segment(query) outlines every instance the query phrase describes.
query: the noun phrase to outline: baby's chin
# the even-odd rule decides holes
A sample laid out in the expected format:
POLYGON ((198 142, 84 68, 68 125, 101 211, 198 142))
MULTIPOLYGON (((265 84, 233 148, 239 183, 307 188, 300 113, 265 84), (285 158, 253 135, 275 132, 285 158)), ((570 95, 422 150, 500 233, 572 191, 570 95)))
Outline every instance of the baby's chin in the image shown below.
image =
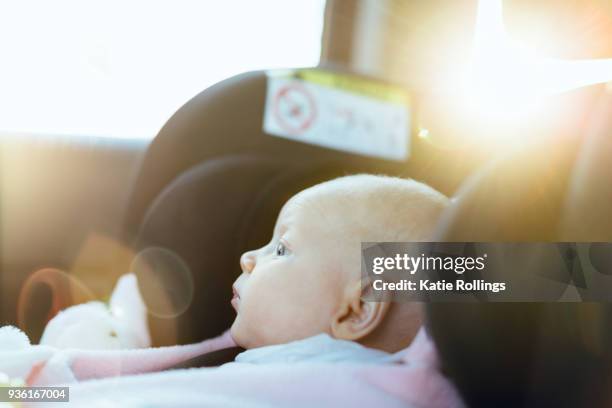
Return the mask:
POLYGON ((240 327, 239 317, 236 317, 231 327, 230 328, 230 335, 237 346, 244 348, 249 348, 244 340, 244 335, 243 337, 242 331, 240 327))
POLYGON ((235 320, 230 329, 230 334, 232 338, 236 345, 245 349, 249 349, 266 346, 275 343, 270 343, 263 339, 256 331, 250 330, 240 321, 239 315, 235 320))

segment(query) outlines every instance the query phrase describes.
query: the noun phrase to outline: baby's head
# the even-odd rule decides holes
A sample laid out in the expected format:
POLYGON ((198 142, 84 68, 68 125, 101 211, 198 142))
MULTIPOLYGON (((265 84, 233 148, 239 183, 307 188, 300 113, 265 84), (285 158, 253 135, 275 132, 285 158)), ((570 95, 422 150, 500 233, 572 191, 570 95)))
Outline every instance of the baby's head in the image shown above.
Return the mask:
POLYGON ((298 193, 285 204, 280 213, 271 240, 266 246, 243 254, 241 258, 242 275, 235 282, 232 303, 238 314, 230 330, 234 339, 241 347, 250 348, 289 342, 325 332, 335 338, 360 342, 365 345, 390 351, 395 351, 409 344, 421 323, 420 305, 382 302, 368 302, 361 300, 361 265, 360 242, 365 241, 428 241, 440 214, 447 204, 447 198, 426 185, 410 180, 382 176, 357 175, 340 178, 317 185, 298 193))

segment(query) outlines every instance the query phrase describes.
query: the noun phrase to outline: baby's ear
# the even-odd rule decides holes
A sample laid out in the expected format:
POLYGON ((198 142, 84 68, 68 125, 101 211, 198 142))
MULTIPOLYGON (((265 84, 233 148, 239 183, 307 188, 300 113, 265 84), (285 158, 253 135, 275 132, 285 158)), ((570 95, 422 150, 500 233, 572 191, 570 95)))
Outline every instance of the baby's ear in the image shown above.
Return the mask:
POLYGON ((361 281, 349 287, 338 311, 332 318, 331 327, 331 333, 334 338, 353 341, 356 341, 363 338, 375 330, 381 323, 384 319, 390 306, 389 302, 380 302, 366 301, 361 299, 361 281))

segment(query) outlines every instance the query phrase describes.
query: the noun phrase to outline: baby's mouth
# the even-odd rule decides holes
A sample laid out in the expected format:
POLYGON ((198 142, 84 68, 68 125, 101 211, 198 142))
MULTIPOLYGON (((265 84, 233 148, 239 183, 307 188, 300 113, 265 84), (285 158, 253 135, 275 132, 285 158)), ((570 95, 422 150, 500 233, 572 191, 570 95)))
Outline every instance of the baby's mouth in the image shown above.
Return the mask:
POLYGON ((238 307, 240 299, 240 296, 238 292, 234 286, 232 286, 233 296, 232 300, 231 298, 231 303, 235 310, 238 312, 238 307))

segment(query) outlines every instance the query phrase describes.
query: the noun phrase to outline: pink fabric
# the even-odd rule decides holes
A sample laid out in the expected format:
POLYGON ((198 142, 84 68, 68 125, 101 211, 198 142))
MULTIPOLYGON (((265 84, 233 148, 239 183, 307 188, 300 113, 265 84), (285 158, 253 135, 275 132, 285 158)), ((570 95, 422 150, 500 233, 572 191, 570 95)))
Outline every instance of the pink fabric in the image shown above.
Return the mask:
MULTIPOLYGON (((464 407, 454 388, 438 371, 436 353, 430 340, 422 328, 411 346, 405 350, 402 364, 384 365, 368 365, 353 363, 324 364, 314 363, 254 365, 243 363, 230 363, 217 368, 186 369, 103 379, 91 380, 95 378, 148 372, 171 366, 200 354, 231 346, 231 338, 227 335, 195 345, 119 352, 71 352, 69 364, 75 381, 91 379, 70 385, 71 406, 121 405, 126 406, 249 406, 310 407, 314 406, 391 407, 464 407)), ((55 383, 39 381, 39 385, 55 383)))
POLYGON ((85 380, 110 377, 132 375, 163 370, 209 352, 236 346, 228 331, 221 336, 191 345, 187 345, 155 348, 108 351, 73 350, 58 350, 46 363, 35 368, 28 378, 28 385, 33 385, 41 386, 62 383, 70 383, 85 380))

